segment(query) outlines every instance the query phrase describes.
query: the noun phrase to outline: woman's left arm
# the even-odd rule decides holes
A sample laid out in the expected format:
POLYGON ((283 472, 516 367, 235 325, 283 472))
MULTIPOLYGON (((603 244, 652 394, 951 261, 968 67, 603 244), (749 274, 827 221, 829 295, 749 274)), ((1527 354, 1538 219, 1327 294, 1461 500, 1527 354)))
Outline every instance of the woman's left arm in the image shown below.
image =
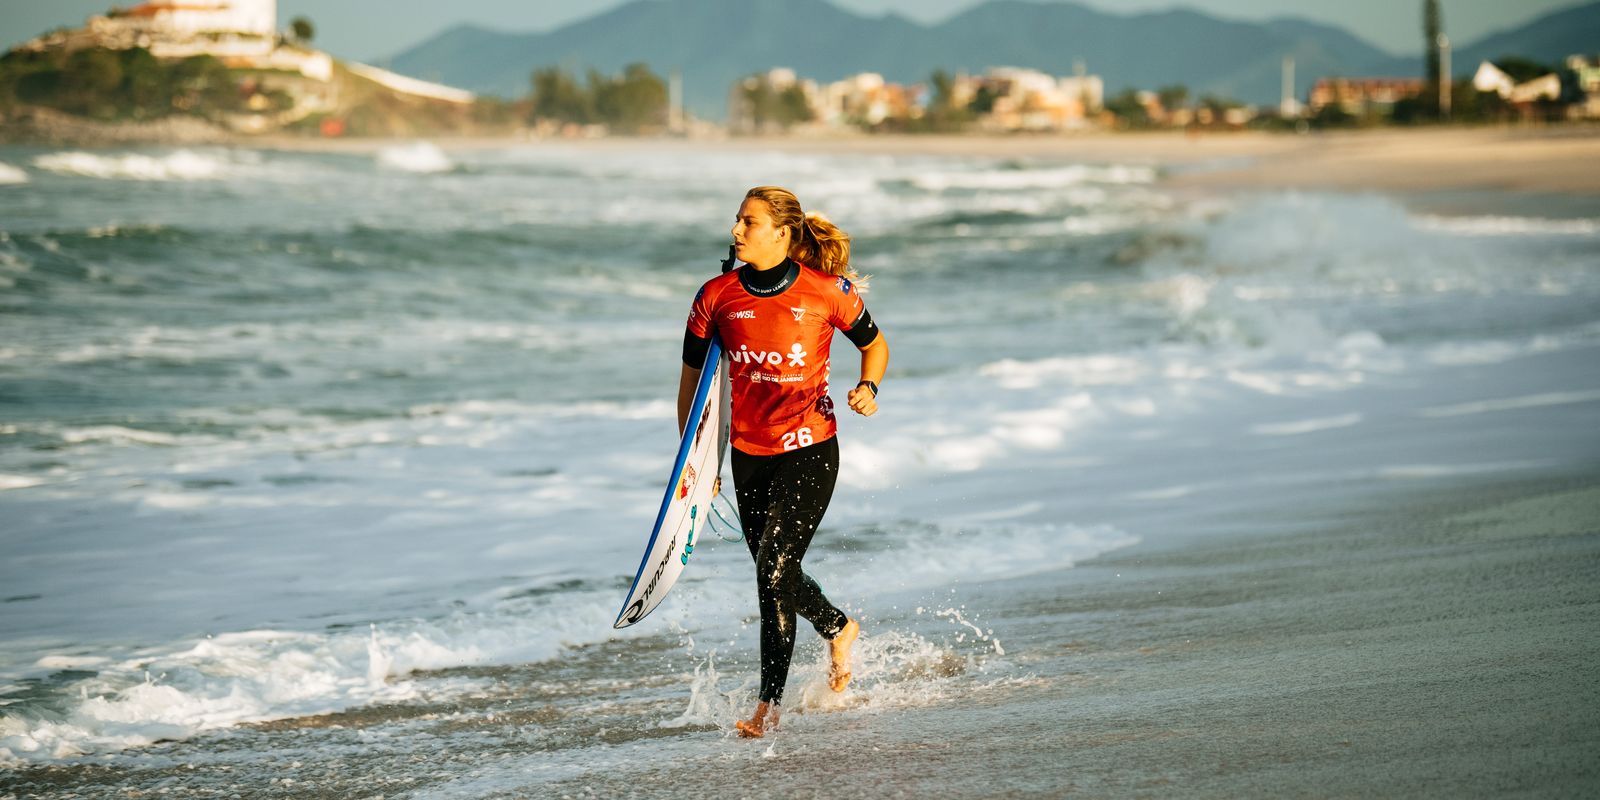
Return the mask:
POLYGON ((876 388, 881 382, 885 373, 889 359, 889 349, 885 336, 880 330, 877 335, 867 346, 859 348, 861 355, 860 383, 848 393, 848 404, 851 409, 864 416, 872 416, 877 411, 876 388))

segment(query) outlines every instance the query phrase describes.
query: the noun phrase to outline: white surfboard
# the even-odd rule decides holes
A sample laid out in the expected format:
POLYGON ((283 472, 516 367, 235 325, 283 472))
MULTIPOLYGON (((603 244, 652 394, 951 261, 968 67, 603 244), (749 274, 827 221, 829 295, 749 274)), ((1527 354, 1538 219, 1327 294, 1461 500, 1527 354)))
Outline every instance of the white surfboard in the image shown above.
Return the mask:
POLYGON ((713 337, 664 497, 642 561, 613 627, 619 629, 637 623, 660 604, 688 564, 707 527, 729 437, 729 387, 726 361, 719 341, 713 337))

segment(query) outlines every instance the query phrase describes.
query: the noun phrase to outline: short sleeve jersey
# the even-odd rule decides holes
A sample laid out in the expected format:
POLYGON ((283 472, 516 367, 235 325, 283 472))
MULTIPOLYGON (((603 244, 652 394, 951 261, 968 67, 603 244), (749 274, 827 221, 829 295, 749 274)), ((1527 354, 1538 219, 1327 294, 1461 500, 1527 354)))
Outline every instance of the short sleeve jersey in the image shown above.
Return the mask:
POLYGON ((829 439, 837 434, 836 416, 828 391, 830 346, 835 328, 849 332, 866 312, 861 296, 849 280, 801 266, 795 280, 780 292, 762 298, 744 288, 736 269, 704 283, 692 306, 688 321, 689 332, 701 338, 719 337, 728 358, 731 390, 731 441, 734 447, 750 455, 774 455, 829 439))

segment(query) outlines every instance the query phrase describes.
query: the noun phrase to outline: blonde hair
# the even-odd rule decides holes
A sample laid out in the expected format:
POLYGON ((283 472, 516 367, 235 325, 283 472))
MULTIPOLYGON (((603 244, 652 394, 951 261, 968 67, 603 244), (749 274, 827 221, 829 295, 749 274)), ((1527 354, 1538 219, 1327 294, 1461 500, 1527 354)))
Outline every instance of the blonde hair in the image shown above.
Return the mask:
POLYGON ((844 277, 857 284, 862 291, 866 289, 866 278, 856 273, 850 265, 850 236, 831 222, 828 218, 817 212, 803 213, 797 197, 790 191, 780 186, 759 186, 751 189, 745 194, 746 199, 759 199, 767 204, 775 225, 791 229, 791 242, 787 256, 793 260, 831 275, 844 277))

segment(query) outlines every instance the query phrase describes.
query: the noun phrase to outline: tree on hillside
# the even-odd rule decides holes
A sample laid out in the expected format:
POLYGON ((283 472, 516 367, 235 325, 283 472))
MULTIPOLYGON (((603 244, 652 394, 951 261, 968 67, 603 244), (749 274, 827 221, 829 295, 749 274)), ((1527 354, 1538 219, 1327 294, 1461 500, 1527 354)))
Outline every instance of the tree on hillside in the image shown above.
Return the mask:
POLYGON ((294 41, 301 44, 307 44, 311 43, 315 35, 315 30, 311 21, 306 17, 302 16, 298 16, 291 21, 290 28, 294 41))
POLYGON ((749 120, 755 131, 761 132, 773 127, 786 131, 794 125, 812 120, 814 115, 804 89, 798 84, 790 84, 781 89, 775 87, 765 74, 747 77, 739 85, 740 96, 749 116, 749 120))
POLYGON ((566 123, 588 124, 594 120, 593 99, 577 82, 574 78, 560 68, 551 67, 534 71, 532 78, 533 89, 532 112, 535 117, 566 123))
POLYGON ((1186 106, 1189 98, 1189 91, 1187 87, 1179 84, 1163 87, 1157 90, 1157 94, 1161 106, 1169 112, 1186 106))
POLYGON ((1493 61, 1494 65, 1517 83, 1522 83, 1556 71, 1556 69, 1524 57, 1516 56, 1507 56, 1493 61))
POLYGON ((972 100, 968 106, 968 110, 975 115, 980 116, 991 113, 1000 94, 988 84, 982 84, 976 91, 972 100))
POLYGON ((776 99, 776 109, 777 117, 781 124, 787 127, 792 125, 812 121, 814 115, 807 97, 801 86, 797 84, 791 84, 779 93, 776 99))
POLYGON ((662 126, 666 123, 668 92, 665 82, 644 64, 637 63, 628 65, 620 77, 613 78, 591 71, 589 75, 589 85, 597 117, 616 133, 635 134, 652 127, 662 126))
POLYGON ((946 131, 959 129, 971 121, 972 115, 969 109, 958 106, 955 94, 955 82, 951 75, 943 69, 936 69, 930 76, 929 82, 932 89, 932 96, 925 114, 926 128, 933 131, 946 131))
POLYGON ((225 111, 234 110, 240 106, 240 99, 237 85, 227 67, 218 59, 209 55, 200 55, 183 59, 172 66, 170 73, 171 86, 174 92, 173 105, 183 110, 204 110, 225 111))
POLYGON ((67 53, 64 49, 37 53, 11 53, 0 59, 0 107, 22 102, 104 120, 157 118, 178 111, 205 115, 240 110, 245 102, 233 75, 219 60, 206 55, 165 63, 140 46, 119 50, 84 48, 67 53))
POLYGON ((1151 122, 1148 110, 1140 99, 1138 90, 1129 88, 1110 98, 1104 102, 1104 107, 1118 118, 1119 127, 1147 127, 1151 122))
POLYGON ((98 48, 87 48, 74 52, 68 59, 60 86, 61 100, 65 109, 90 116, 107 119, 115 116, 118 110, 113 96, 121 86, 124 75, 120 57, 116 51, 98 48))

